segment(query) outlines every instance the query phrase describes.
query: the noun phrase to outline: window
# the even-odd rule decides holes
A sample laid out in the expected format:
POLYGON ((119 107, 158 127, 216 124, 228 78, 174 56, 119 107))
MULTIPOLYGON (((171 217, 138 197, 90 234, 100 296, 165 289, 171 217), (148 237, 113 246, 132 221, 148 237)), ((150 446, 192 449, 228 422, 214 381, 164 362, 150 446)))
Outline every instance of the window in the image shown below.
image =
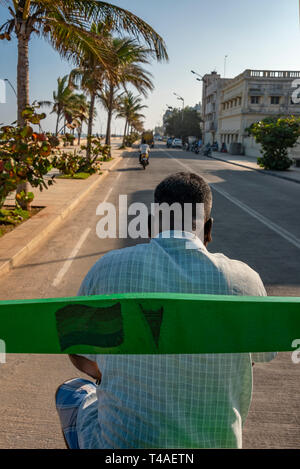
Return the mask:
POLYGON ((278 96, 271 96, 271 104, 274 105, 279 105, 280 103, 280 97, 278 96))
POLYGON ((251 104, 259 104, 260 102, 260 97, 258 96, 251 96, 251 104))

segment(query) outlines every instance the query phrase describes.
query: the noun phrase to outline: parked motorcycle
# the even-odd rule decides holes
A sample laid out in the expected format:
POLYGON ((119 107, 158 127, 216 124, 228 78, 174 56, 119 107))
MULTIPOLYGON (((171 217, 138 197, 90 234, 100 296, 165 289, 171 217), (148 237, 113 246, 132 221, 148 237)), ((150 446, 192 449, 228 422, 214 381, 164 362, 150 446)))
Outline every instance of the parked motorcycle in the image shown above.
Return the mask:
POLYGON ((212 155, 212 149, 210 144, 207 144, 205 148, 204 147, 203 155, 207 157, 211 157, 212 155))

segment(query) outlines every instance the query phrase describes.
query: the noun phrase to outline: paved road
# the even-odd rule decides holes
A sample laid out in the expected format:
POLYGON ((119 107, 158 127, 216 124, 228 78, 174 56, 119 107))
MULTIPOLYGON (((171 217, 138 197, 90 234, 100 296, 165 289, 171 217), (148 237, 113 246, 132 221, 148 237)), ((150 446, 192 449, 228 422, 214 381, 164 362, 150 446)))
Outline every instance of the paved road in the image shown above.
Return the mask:
MULTIPOLYGON (((139 201, 149 205, 152 201, 154 187, 166 176, 173 172, 191 170, 205 176, 212 185, 214 196, 214 239, 209 249, 246 262, 260 273, 270 295, 300 296, 300 273, 299 252, 300 246, 299 185, 210 159, 200 158, 180 150, 167 150, 161 146, 152 152, 150 166, 145 172, 138 166, 136 154, 128 154, 121 163, 103 182, 100 188, 91 194, 73 213, 55 235, 0 282, 0 299, 9 299, 59 297, 75 295, 84 276, 97 259, 110 250, 135 244, 127 240, 99 240, 96 235, 96 206, 105 200, 117 204, 118 194, 128 194, 128 202, 139 201)), ((1 365, 0 418, 2 431, 0 435, 0 448, 63 448, 64 444, 61 436, 53 400, 55 389, 64 380, 79 375, 65 356, 10 355, 6 365, 1 365)), ((244 448, 300 448, 300 403, 299 399, 300 365, 293 365, 289 354, 280 354, 275 361, 267 365, 256 365, 254 373, 254 398, 244 434, 244 448)))

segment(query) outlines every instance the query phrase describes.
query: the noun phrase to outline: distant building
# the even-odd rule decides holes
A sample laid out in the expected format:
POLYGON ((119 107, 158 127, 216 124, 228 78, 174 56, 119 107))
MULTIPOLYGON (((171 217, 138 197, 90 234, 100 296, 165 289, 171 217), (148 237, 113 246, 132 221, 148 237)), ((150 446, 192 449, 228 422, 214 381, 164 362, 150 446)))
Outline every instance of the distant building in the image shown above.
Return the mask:
POLYGON ((199 104, 198 102, 195 106, 191 107, 191 109, 196 111, 200 113, 201 115, 202 113, 202 106, 201 101, 199 104))
POLYGON ((203 139, 204 143, 213 143, 217 139, 218 125, 219 111, 219 107, 221 96, 221 92, 224 86, 228 84, 232 80, 228 79, 223 79, 215 70, 212 73, 204 75, 203 80, 202 105, 203 133, 203 139))
POLYGON ((291 115, 300 116, 300 104, 294 104, 292 100, 292 93, 296 90, 292 85, 293 81, 300 78, 300 71, 274 71, 246 70, 234 79, 229 80, 227 84, 220 86, 219 97, 219 102, 217 132, 217 139, 220 146, 224 141, 229 151, 238 146, 230 144, 235 143, 241 143, 244 152, 248 156, 260 156, 260 145, 256 144, 254 138, 249 136, 246 130, 250 125, 267 117, 272 116, 286 116, 291 115))

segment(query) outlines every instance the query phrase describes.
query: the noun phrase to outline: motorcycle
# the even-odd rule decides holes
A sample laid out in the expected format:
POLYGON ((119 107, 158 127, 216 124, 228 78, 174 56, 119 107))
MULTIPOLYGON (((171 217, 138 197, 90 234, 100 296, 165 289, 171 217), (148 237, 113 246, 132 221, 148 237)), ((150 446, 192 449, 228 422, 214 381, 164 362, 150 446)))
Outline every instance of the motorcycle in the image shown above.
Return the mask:
POLYGON ((211 157, 212 155, 212 149, 210 145, 208 145, 210 144, 206 145, 205 149, 204 147, 203 155, 207 157, 211 157))
POLYGON ((147 168, 145 167, 149 165, 149 155, 146 153, 144 153, 140 155, 140 164, 142 165, 144 170, 147 168))

